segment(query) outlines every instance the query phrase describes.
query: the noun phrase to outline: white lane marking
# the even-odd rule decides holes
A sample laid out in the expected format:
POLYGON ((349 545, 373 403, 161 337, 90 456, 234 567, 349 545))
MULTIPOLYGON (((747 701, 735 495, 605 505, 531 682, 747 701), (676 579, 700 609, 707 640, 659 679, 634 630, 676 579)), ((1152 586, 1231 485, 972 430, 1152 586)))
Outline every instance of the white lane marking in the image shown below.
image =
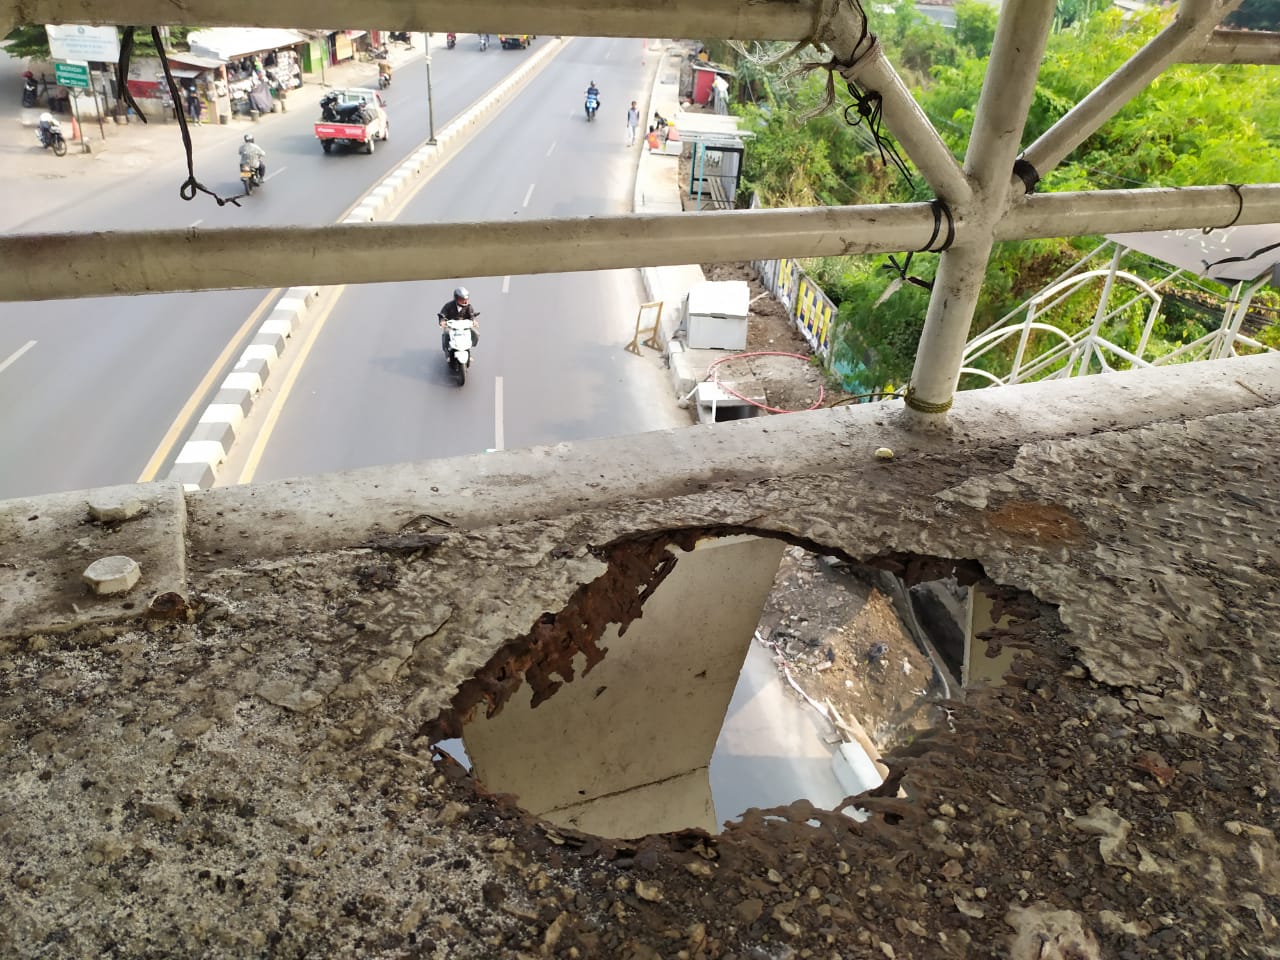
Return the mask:
POLYGON ((203 218, 196 220, 190 224, 189 223, 189 228, 196 228, 199 224, 203 223, 203 218))
POLYGON ((503 377, 498 375, 495 379, 495 450, 504 450, 503 402, 503 377))
POLYGON ((610 51, 606 53, 604 58, 607 59, 611 58, 612 54, 612 50, 610 50, 610 51))
POLYGON ((546 154, 547 158, 551 155, 554 150, 556 146, 556 141, 553 141, 550 146, 546 154))
POLYGON ((31 340, 26 343, 7 358, 0 364, 0 372, 2 372, 8 367, 15 362, 30 349, 36 345, 37 341, 31 340))
POLYGON ((523 206, 526 207, 528 206, 536 184, 531 184, 527 192, 523 202, 523 206))
POLYGON ((284 172, 288 168, 283 166, 269 174, 264 178, 264 182, 266 182, 273 178, 280 173, 284 172))
POLYGON ((509 292, 510 280, 510 275, 506 275, 508 276, 504 276, 501 292, 505 294, 509 292))

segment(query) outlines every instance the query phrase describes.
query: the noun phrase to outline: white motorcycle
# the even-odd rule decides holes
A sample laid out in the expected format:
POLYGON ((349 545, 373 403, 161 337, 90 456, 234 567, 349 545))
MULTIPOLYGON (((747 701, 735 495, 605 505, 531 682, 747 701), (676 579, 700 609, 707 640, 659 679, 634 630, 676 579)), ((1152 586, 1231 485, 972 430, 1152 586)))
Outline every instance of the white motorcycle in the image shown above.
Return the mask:
POLYGON ((474 325, 472 319, 453 319, 445 321, 444 325, 446 329, 448 340, 447 360, 450 371, 456 380, 459 387, 465 384, 473 348, 472 330, 474 325))

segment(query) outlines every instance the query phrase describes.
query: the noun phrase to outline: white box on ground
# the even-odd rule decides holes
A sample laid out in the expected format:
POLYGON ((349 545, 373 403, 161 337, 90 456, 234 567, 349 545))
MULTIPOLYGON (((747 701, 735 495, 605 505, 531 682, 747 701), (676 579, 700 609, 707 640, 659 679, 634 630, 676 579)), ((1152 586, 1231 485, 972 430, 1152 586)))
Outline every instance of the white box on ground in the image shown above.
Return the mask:
POLYGON ((740 350, 746 347, 750 295, 747 281, 734 280, 730 281, 703 281, 690 287, 685 303, 687 346, 694 349, 719 349, 740 350))

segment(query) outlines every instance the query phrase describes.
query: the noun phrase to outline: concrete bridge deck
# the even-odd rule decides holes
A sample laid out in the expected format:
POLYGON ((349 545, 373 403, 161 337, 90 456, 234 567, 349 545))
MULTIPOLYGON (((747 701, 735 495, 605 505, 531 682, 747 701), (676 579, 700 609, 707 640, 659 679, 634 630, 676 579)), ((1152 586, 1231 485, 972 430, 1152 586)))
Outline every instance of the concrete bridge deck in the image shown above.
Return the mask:
POLYGON ((0 952, 9 957, 154 956, 599 957, 1268 956, 1275 950, 1280 884, 1276 839, 1280 552, 1280 362, 1271 356, 959 394, 945 434, 903 430, 893 403, 189 494, 165 484, 0 502, 0 830, 7 853, 0 911, 0 952), (583 726, 650 767, 643 785, 619 762, 601 776, 597 757, 532 740, 523 746, 561 778, 588 778, 599 799, 677 778, 652 757, 673 718, 717 726, 699 689, 696 645, 677 669, 638 637, 647 605, 684 574, 693 545, 741 533, 806 545, 917 579, 955 571, 997 600, 1003 645, 1019 651, 1009 682, 953 704, 950 724, 895 756, 865 824, 803 804, 752 814, 715 836, 693 828, 626 841, 549 826, 447 762, 432 762, 432 743, 506 703, 583 726), (95 597, 80 579, 90 561, 124 553, 140 563, 140 582, 126 593, 95 597), (662 714, 597 673, 625 649, 632 680, 667 698, 662 714))

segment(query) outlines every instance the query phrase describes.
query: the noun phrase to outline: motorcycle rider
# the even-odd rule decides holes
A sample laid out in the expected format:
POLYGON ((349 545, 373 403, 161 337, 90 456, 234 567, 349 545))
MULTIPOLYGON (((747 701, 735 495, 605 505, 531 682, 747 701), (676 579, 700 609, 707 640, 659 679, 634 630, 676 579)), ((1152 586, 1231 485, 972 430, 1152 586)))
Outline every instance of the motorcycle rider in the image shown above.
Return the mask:
POLYGON ((444 305, 438 313, 438 321, 442 331, 442 348, 447 357, 449 353, 449 332, 445 325, 446 320, 470 319, 473 325, 471 330, 472 344, 473 350, 478 344, 478 319, 479 313, 470 304, 469 292, 465 287, 459 286, 453 292, 453 298, 444 305))
POLYGON ((379 61, 378 65, 379 73, 379 81, 381 86, 385 88, 391 84, 392 76, 392 66, 389 61, 384 59, 379 61))
POLYGON ((49 146, 52 140, 52 132, 56 122, 49 112, 42 112, 38 119, 37 132, 41 145, 45 147, 49 146))
POLYGON ((265 180, 265 160, 266 152, 256 144, 252 133, 246 133, 243 138, 243 142, 239 149, 239 158, 241 166, 248 166, 257 170, 259 180, 265 180))

